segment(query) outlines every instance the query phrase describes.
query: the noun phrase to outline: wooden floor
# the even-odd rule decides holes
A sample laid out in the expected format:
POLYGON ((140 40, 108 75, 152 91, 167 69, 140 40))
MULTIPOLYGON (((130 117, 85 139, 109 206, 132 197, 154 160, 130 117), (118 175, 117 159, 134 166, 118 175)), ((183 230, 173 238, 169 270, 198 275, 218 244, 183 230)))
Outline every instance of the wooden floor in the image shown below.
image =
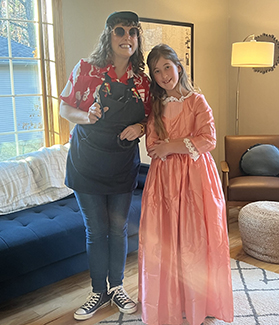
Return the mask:
MULTIPOLYGON (((90 291, 90 281, 89 272, 87 271, 74 276, 21 297, 15 299, 4 305, 0 305, 0 325, 21 325, 25 324, 32 325, 43 325, 47 324, 56 325, 74 325, 72 324, 92 325, 111 315, 117 311, 116 307, 109 306, 97 312, 91 319, 84 321, 74 321, 73 314, 78 307, 84 303, 86 297, 90 291)), ((239 209, 235 208, 230 211, 230 230, 229 234, 230 240, 230 250, 232 258, 248 263, 264 269, 279 273, 279 264, 270 264, 255 259, 245 254, 242 249, 242 245, 239 233, 237 220, 238 210, 239 209)), ((124 284, 126 290, 133 299, 137 300, 137 282, 138 278, 137 269, 137 252, 129 254, 127 261, 124 284)))

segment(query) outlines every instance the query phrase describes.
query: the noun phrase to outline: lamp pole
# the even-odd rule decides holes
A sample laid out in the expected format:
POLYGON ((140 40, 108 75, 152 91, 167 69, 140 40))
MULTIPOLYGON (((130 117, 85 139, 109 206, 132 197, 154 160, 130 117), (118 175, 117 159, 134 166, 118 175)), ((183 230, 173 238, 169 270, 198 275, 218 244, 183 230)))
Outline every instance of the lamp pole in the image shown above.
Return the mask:
POLYGON ((237 79, 236 96, 236 110, 235 127, 235 135, 239 135, 239 101, 240 79, 240 67, 238 67, 237 72, 237 79))

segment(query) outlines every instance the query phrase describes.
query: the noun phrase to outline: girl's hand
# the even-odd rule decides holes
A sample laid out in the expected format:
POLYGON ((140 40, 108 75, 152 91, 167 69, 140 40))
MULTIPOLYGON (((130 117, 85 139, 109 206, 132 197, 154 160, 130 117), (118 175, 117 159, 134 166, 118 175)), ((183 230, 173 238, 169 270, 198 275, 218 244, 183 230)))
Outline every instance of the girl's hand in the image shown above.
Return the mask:
POLYGON ((164 160, 169 153, 169 143, 163 140, 159 140, 155 142, 153 147, 151 147, 148 151, 148 155, 152 158, 157 159, 155 158, 159 158, 163 160, 164 160))
MULTIPOLYGON (((99 104, 95 102, 92 106, 91 105, 88 111, 88 116, 87 114, 89 124, 93 124, 97 122, 102 116, 102 112, 99 104)), ((109 107, 104 107, 104 114, 107 110, 108 112, 109 107)))
POLYGON ((127 139, 128 141, 132 141, 138 138, 142 135, 142 130, 141 125, 137 123, 138 124, 131 125, 127 127, 121 132, 120 137, 121 140, 127 139))

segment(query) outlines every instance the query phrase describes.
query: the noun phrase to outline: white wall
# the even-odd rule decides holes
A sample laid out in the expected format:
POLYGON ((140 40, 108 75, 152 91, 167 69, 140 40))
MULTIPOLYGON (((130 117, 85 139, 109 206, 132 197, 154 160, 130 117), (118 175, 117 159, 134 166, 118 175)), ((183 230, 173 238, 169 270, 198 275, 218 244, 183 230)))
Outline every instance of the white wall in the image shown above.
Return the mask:
MULTIPOLYGON (((125 0, 119 1, 109 0, 105 1, 99 0, 63 0, 63 16, 66 62, 66 70, 69 75, 76 62, 82 57, 88 57, 97 41, 99 35, 103 29, 107 16, 114 11, 125 10, 131 10, 137 12, 140 17, 168 20, 183 22, 189 22, 194 24, 194 76, 195 82, 201 89, 213 110, 217 132, 217 148, 213 151, 213 155, 217 163, 222 159, 223 153, 223 138, 229 128, 230 122, 228 118, 229 91, 230 47, 228 36, 228 14, 229 2, 222 0, 178 0, 174 1, 164 0, 143 0, 139 1, 131 0, 125 0)), ((144 146, 141 150, 144 156, 144 146)), ((145 142, 141 140, 141 145, 145 142)), ((144 161, 148 158, 144 157, 144 161)))

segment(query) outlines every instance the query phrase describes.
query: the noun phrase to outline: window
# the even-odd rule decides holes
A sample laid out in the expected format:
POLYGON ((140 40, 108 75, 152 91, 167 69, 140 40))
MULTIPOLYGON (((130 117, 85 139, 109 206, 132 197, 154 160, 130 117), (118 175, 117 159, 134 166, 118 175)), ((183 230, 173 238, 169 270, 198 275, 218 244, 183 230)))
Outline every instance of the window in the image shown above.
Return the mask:
POLYGON ((61 20, 61 0, 0 0, 0 161, 19 155, 37 150, 43 146, 50 146, 54 144, 67 142, 69 129, 68 122, 59 117, 59 95, 65 83, 65 62, 63 54, 63 42, 61 20))

